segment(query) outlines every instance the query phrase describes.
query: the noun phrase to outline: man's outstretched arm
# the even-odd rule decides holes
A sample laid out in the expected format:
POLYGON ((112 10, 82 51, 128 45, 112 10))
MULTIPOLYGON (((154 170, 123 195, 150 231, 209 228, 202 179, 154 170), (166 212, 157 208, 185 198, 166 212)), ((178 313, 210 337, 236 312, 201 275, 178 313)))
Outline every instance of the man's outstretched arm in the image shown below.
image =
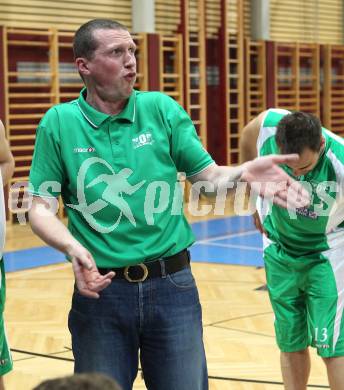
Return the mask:
POLYGON ((309 203, 309 194, 300 184, 289 176, 283 169, 278 166, 280 164, 287 164, 298 160, 298 155, 271 155, 260 157, 235 167, 219 166, 216 163, 211 165, 200 173, 189 178, 192 183, 200 181, 207 181, 211 183, 215 186, 215 193, 222 188, 226 188, 230 191, 234 191, 236 185, 239 181, 248 183, 253 190, 259 195, 273 201, 273 203, 285 208, 294 208, 303 207, 309 203))
POLYGON ((290 207, 303 207, 309 203, 309 194, 300 184, 289 176, 283 169, 279 167, 279 164, 287 164, 298 160, 299 156, 295 154, 291 155, 271 155, 257 158, 257 153, 256 144, 259 132, 261 121, 265 113, 261 113, 258 117, 254 118, 244 129, 242 134, 240 146, 242 164, 236 167, 219 166, 214 163, 200 173, 188 178, 193 183, 200 181, 210 181, 215 187, 215 192, 224 187, 229 188, 229 191, 234 191, 236 184, 240 181, 247 182, 250 186, 257 194, 273 201, 273 203, 285 208, 290 207), (233 183, 232 187, 227 184, 233 183))

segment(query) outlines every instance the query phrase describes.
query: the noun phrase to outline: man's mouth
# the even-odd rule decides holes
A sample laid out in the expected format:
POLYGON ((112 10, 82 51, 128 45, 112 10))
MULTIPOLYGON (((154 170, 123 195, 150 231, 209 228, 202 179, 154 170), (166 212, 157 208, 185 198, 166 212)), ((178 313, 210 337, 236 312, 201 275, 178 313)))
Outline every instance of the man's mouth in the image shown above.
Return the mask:
POLYGON ((126 79, 132 80, 133 79, 136 77, 136 72, 131 72, 127 73, 124 77, 126 79))

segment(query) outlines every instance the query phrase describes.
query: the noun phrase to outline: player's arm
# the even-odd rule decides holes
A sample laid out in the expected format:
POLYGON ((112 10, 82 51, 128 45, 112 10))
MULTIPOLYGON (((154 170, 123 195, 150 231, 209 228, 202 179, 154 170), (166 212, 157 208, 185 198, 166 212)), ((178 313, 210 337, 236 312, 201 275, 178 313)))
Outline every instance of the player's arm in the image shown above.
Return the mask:
MULTIPOLYGON (((255 159, 257 156, 257 142, 262 122, 266 112, 264 111, 256 117, 251 120, 244 128, 240 140, 240 162, 243 163, 255 159)), ((259 215, 256 210, 253 215, 253 221, 256 228, 263 234, 267 234, 262 225, 259 215)), ((255 205, 251 204, 253 210, 255 209, 255 205)), ((246 196, 250 196, 248 192, 246 196)), ((251 202, 252 204, 252 198, 250 197, 251 202)))
POLYGON ((110 272, 105 275, 101 275, 97 268, 94 260, 90 252, 79 243, 72 235, 67 228, 57 217, 50 206, 49 198, 34 196, 31 207, 29 211, 29 219, 33 232, 49 245, 68 255, 71 260, 78 290, 81 294, 91 298, 99 298, 99 292, 109 285, 114 275, 114 272, 110 272))
POLYGON ((4 186, 9 181, 13 174, 14 170, 14 159, 12 154, 10 150, 9 144, 5 136, 5 129, 3 124, 0 120, 0 167, 4 186))
POLYGON ((257 156, 257 141, 259 134, 261 125, 266 112, 264 111, 256 117, 249 122, 244 128, 241 135, 240 140, 240 162, 243 163, 255 159, 257 156))

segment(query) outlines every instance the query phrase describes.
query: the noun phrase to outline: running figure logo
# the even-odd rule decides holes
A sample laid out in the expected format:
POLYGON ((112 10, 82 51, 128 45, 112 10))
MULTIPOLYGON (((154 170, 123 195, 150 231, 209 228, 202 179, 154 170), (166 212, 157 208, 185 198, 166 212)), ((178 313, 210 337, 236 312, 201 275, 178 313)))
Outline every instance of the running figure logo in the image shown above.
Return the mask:
POLYGON ((127 218, 133 226, 136 226, 136 222, 129 205, 123 198, 122 194, 132 195, 146 182, 144 180, 132 186, 128 181, 129 176, 134 172, 128 168, 124 168, 116 174, 111 165, 104 160, 97 157, 93 157, 85 160, 79 169, 77 181, 77 193, 78 205, 68 204, 67 206, 76 210, 80 211, 91 227, 101 233, 109 233, 115 229, 119 224, 123 216, 127 218), (94 214, 106 207, 109 203, 118 208, 120 211, 118 218, 111 226, 102 226, 93 216, 94 214), (92 187, 100 183, 108 184, 102 194, 102 199, 97 199, 94 203, 87 204, 84 189, 92 187), (112 174, 101 174, 85 186, 85 180, 88 169, 95 164, 101 164, 106 166, 112 174))

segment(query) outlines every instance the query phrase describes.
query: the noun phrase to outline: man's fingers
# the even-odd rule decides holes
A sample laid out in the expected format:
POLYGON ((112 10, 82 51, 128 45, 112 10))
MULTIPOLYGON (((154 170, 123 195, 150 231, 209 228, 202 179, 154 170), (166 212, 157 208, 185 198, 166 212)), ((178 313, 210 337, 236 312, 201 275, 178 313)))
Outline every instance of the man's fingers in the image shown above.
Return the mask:
POLYGON ((98 292, 102 290, 107 287, 110 283, 115 274, 113 271, 109 272, 105 275, 101 275, 94 264, 90 258, 91 269, 86 268, 85 263, 78 258, 73 258, 72 261, 73 271, 74 271, 77 288, 81 295, 90 298, 98 299, 99 297, 98 292))
POLYGON ((96 292, 98 292, 106 288, 111 282, 111 280, 109 279, 105 279, 105 280, 98 282, 100 281, 93 281, 88 283, 88 287, 91 291, 96 292))
POLYGON ((115 275, 115 272, 111 271, 104 275, 101 275, 97 269, 94 269, 90 271, 84 270, 84 276, 87 288, 92 291, 97 292, 99 292, 105 288, 111 283, 112 279, 115 275))
POLYGON ((100 297, 98 293, 94 291, 92 291, 86 288, 82 288, 78 287, 78 290, 80 294, 84 296, 89 298, 98 299, 100 297))
POLYGON ((276 192, 273 197, 272 200, 273 203, 282 207, 290 209, 295 209, 307 206, 309 203, 308 199, 300 199, 297 193, 291 195, 290 191, 284 190, 285 191, 276 192))
POLYGON ((87 286, 83 272, 82 267, 76 259, 72 259, 72 264, 75 277, 76 284, 79 292, 82 295, 91 298, 99 298, 99 294, 93 291, 90 291, 87 286))
POLYGON ((91 282, 96 283, 101 283, 105 280, 108 280, 111 284, 111 281, 115 275, 115 272, 111 271, 104 275, 101 275, 97 269, 96 269, 89 271, 85 271, 85 278, 87 283, 91 282))
POLYGON ((113 271, 108 272, 107 274, 103 275, 103 278, 106 279, 113 279, 114 275, 115 277, 115 272, 113 271))
POLYGON ((286 154, 284 155, 272 155, 270 156, 273 163, 280 164, 284 164, 292 162, 295 162, 299 160, 299 155, 297 154, 286 154))
POLYGON ((287 196, 288 198, 290 196, 291 201, 297 200, 296 201, 298 205, 299 203, 298 207, 303 207, 309 204, 310 202, 310 196, 307 190, 298 182, 292 178, 288 175, 284 173, 285 174, 285 178, 286 180, 280 183, 280 187, 278 187, 278 183, 276 184, 278 189, 279 188, 281 189, 277 191, 282 194, 282 197, 287 200, 287 196), (289 190, 285 193, 284 194, 284 189, 285 189, 289 190))
POLYGON ((100 274, 92 257, 91 254, 86 251, 80 253, 72 258, 72 264, 76 282, 77 288, 81 295, 91 298, 99 299, 99 292, 109 286, 111 282, 113 277, 115 276, 115 272, 111 271, 104 275, 100 274))
POLYGON ((261 185, 256 185, 256 183, 252 183, 251 187, 254 189, 257 188, 259 195, 268 199, 272 199, 273 203, 280 205, 281 204, 285 205, 281 207, 298 208, 308 206, 310 202, 310 196, 308 192, 303 188, 301 184, 293 180, 290 185, 286 181, 265 183, 261 185), (284 202, 276 202, 276 199, 279 199, 284 202))
MULTIPOLYGON (((291 184, 288 186, 288 190, 285 199, 289 202, 291 206, 298 208, 307 206, 309 205, 311 201, 309 192, 298 182, 293 180, 291 184)), ((285 196, 284 194, 281 196, 285 196)))

